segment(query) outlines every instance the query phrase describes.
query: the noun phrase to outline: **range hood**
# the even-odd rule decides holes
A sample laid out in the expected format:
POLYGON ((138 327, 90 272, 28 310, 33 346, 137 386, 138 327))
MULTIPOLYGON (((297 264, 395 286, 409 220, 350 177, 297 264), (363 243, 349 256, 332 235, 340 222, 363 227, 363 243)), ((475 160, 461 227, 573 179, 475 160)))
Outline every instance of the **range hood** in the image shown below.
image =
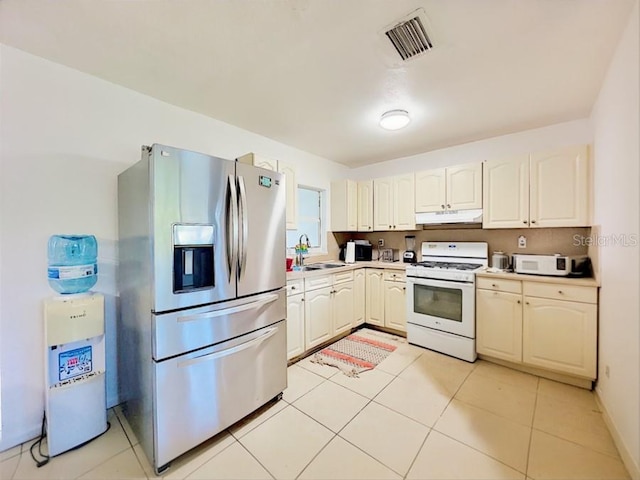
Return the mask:
POLYGON ((461 224, 474 224, 481 223, 483 210, 481 209, 469 209, 467 210, 451 210, 439 212, 416 213, 416 224, 425 225, 450 224, 456 223, 461 224))

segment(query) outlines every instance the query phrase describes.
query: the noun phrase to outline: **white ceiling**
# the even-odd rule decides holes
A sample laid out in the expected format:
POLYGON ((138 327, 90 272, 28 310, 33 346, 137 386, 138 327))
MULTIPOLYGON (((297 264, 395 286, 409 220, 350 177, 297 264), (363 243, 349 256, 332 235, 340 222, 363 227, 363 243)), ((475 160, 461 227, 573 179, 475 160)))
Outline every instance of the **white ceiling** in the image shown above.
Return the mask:
POLYGON ((617 43, 635 0, 134 0, 1 0, 0 5, 0 42, 20 49, 346 165, 359 166, 531 128, 588 117, 617 43), (419 7, 425 11, 434 49, 419 57, 403 63, 381 31, 419 7), (404 131, 382 131, 377 122, 383 111, 398 108, 409 110, 413 122, 404 131))

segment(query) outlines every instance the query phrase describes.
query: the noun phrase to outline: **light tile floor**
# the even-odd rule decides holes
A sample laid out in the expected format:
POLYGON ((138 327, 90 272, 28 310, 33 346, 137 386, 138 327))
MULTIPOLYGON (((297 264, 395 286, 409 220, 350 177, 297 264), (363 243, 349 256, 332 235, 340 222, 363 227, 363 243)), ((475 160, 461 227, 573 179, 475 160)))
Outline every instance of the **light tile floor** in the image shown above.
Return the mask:
MULTIPOLYGON (((351 379, 330 366, 319 366, 305 359, 288 368, 289 385, 281 401, 267 406, 175 461, 162 477, 169 479, 424 479, 608 479, 629 478, 598 409, 592 392, 543 379, 482 361, 471 364, 407 344, 401 344, 398 349, 373 370, 351 379)), ((133 479, 156 478, 119 408, 109 409, 110 431, 84 448, 53 458, 46 466, 37 469, 29 454, 30 441, 0 454, 0 479, 133 479)))

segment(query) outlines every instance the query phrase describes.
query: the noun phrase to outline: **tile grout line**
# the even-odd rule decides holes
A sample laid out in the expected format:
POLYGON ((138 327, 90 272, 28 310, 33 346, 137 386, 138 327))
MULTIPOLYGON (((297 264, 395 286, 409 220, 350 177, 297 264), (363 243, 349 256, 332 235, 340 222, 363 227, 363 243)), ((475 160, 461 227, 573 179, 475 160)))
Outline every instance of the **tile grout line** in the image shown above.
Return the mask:
POLYGON ((529 471, 529 464, 531 456, 532 442, 536 412, 537 409, 540 381, 539 377, 538 379, 536 389, 536 394, 534 402, 533 414, 531 420, 531 425, 529 437, 529 443, 527 451, 527 455, 525 465, 525 476, 528 477, 529 471))
POLYGON ((415 456, 409 466, 406 473, 402 478, 406 480, 413 467, 425 444, 427 440, 433 431, 433 427, 430 427, 417 452, 415 456))
MULTIPOLYGON (((239 439, 235 439, 236 443, 238 443, 251 457, 255 459, 258 464, 271 476, 273 480, 277 480, 277 479, 273 473, 264 465, 260 461, 248 448, 248 447, 243 444, 239 439)), ((232 444, 225 448, 223 451, 232 446, 233 444, 232 442, 232 444)), ((215 458, 214 456, 211 460, 215 458)), ((276 414, 274 416, 278 414, 276 412, 276 414)), ((273 418, 273 415, 272 417, 269 418, 273 418)))

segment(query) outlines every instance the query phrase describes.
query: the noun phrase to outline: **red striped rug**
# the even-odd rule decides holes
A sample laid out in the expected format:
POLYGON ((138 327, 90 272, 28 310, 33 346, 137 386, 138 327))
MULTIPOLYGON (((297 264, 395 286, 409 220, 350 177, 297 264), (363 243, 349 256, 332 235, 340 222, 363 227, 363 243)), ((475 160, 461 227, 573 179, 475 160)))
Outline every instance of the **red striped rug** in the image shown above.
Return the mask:
POLYGON ((373 338, 369 335, 356 332, 317 352, 314 356, 311 361, 321 365, 326 365, 338 368, 347 376, 358 377, 360 373, 372 369, 381 362, 390 354, 396 350, 397 346, 392 344, 395 338, 389 335, 384 341, 373 338))

